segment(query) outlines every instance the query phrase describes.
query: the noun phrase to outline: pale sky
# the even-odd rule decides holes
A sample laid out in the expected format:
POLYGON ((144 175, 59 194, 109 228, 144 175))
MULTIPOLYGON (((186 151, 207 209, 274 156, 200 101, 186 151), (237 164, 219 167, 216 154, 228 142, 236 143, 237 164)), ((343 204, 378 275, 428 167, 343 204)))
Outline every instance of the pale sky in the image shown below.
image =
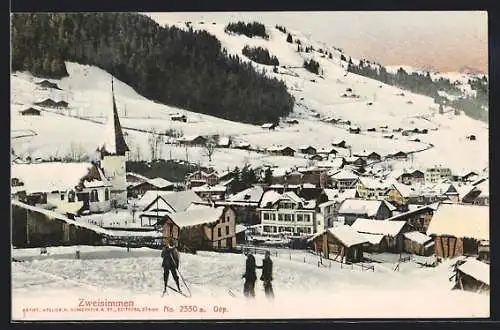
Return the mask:
POLYGON ((189 21, 225 22, 241 20, 260 22, 267 25, 282 25, 291 30, 299 31, 316 41, 320 41, 343 49, 345 54, 358 58, 364 58, 378 62, 384 65, 408 65, 420 68, 442 71, 457 71, 464 66, 488 72, 488 34, 487 11, 387 11, 383 12, 367 11, 345 12, 332 12, 193 12, 147 13, 161 25, 189 21))

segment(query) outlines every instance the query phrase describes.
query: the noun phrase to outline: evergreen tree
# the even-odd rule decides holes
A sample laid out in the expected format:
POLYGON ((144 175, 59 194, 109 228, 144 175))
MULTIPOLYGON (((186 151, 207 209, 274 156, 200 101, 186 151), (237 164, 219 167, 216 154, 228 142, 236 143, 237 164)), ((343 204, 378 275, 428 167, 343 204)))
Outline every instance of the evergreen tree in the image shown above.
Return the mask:
POLYGON ((288 33, 286 41, 289 43, 293 43, 293 39, 291 34, 289 33, 288 33))

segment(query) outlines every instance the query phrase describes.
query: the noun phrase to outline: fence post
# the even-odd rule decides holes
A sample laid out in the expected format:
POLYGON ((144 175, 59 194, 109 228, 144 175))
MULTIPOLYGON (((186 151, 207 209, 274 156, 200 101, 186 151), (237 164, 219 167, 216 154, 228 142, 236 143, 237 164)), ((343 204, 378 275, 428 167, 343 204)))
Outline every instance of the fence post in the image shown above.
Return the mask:
POLYGON ((331 260, 329 263, 329 268, 331 268, 331 260))
POLYGON ((306 262, 306 258, 304 256, 304 264, 306 262))
POLYGON ((320 262, 318 260, 318 269, 320 266, 320 262))
POLYGON ((291 252, 290 255, 289 254, 290 257, 290 261, 291 259, 291 252))

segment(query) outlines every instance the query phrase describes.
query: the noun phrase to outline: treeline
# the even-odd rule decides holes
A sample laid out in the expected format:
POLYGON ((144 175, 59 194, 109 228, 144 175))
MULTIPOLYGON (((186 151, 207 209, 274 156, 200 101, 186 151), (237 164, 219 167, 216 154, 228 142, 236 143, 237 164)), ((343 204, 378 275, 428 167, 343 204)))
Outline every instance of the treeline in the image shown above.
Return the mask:
POLYGON ((308 60, 310 61, 305 60, 303 64, 304 68, 313 73, 318 74, 319 74, 319 70, 320 66, 318 62, 312 59, 308 60))
POLYGON ((244 35, 250 38, 257 36, 261 37, 265 39, 269 39, 269 35, 267 34, 265 26, 263 24, 256 22, 247 23, 240 21, 236 23, 230 23, 226 26, 224 31, 227 33, 230 32, 244 35))
POLYGON ((253 61, 260 64, 277 66, 279 65, 279 61, 277 57, 275 56, 270 55, 270 54, 267 49, 260 47, 249 47, 247 44, 242 50, 242 54, 244 55, 253 61))
POLYGON ((475 97, 462 97, 463 93, 457 85, 451 83, 449 80, 442 77, 436 80, 432 80, 429 72, 424 74, 415 72, 407 73, 403 68, 399 68, 396 73, 390 73, 383 66, 376 64, 372 66, 368 61, 360 60, 359 65, 355 65, 349 57, 348 64, 348 72, 360 75, 419 94, 433 98, 437 104, 451 106, 463 111, 472 118, 483 120, 487 119, 487 113, 480 107, 483 105, 488 105, 488 94, 487 81, 484 85, 484 80, 472 81, 472 85, 477 94, 475 97), (445 97, 439 95, 438 91, 443 91, 452 96, 462 96, 452 102, 445 97))
POLYGON ((151 178, 160 177, 171 182, 184 182, 187 175, 199 169, 198 166, 194 164, 181 163, 174 160, 157 160, 152 162, 140 161, 126 161, 126 168, 127 172, 133 172, 151 178))
POLYGON ((292 111, 294 99, 288 92, 284 83, 276 79, 269 78, 238 57, 229 55, 215 37, 204 31, 182 30, 175 27, 162 27, 145 15, 130 13, 47 13, 34 14, 14 13, 12 17, 12 70, 28 70, 39 77, 58 78, 67 75, 63 61, 71 61, 89 65, 94 65, 114 74, 117 78, 134 88, 140 94, 150 99, 170 105, 235 121, 258 124, 265 122, 275 122, 292 111))
POLYGON ((287 33, 287 31, 285 27, 284 26, 276 25, 275 28, 285 34, 287 33))

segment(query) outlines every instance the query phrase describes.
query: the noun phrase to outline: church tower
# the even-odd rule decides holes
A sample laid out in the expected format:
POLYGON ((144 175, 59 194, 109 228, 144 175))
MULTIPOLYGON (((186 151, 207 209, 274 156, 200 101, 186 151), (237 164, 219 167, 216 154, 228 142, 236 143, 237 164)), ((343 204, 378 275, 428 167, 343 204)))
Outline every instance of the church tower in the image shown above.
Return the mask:
POLYGON ((111 82, 112 98, 112 108, 109 113, 104 134, 104 138, 103 142, 98 149, 100 153, 101 159, 100 165, 105 175, 112 184, 111 192, 110 196, 111 204, 117 207, 126 207, 127 203, 126 165, 126 153, 129 149, 124 138, 121 126, 119 120, 117 108, 114 94, 113 77, 111 82))

